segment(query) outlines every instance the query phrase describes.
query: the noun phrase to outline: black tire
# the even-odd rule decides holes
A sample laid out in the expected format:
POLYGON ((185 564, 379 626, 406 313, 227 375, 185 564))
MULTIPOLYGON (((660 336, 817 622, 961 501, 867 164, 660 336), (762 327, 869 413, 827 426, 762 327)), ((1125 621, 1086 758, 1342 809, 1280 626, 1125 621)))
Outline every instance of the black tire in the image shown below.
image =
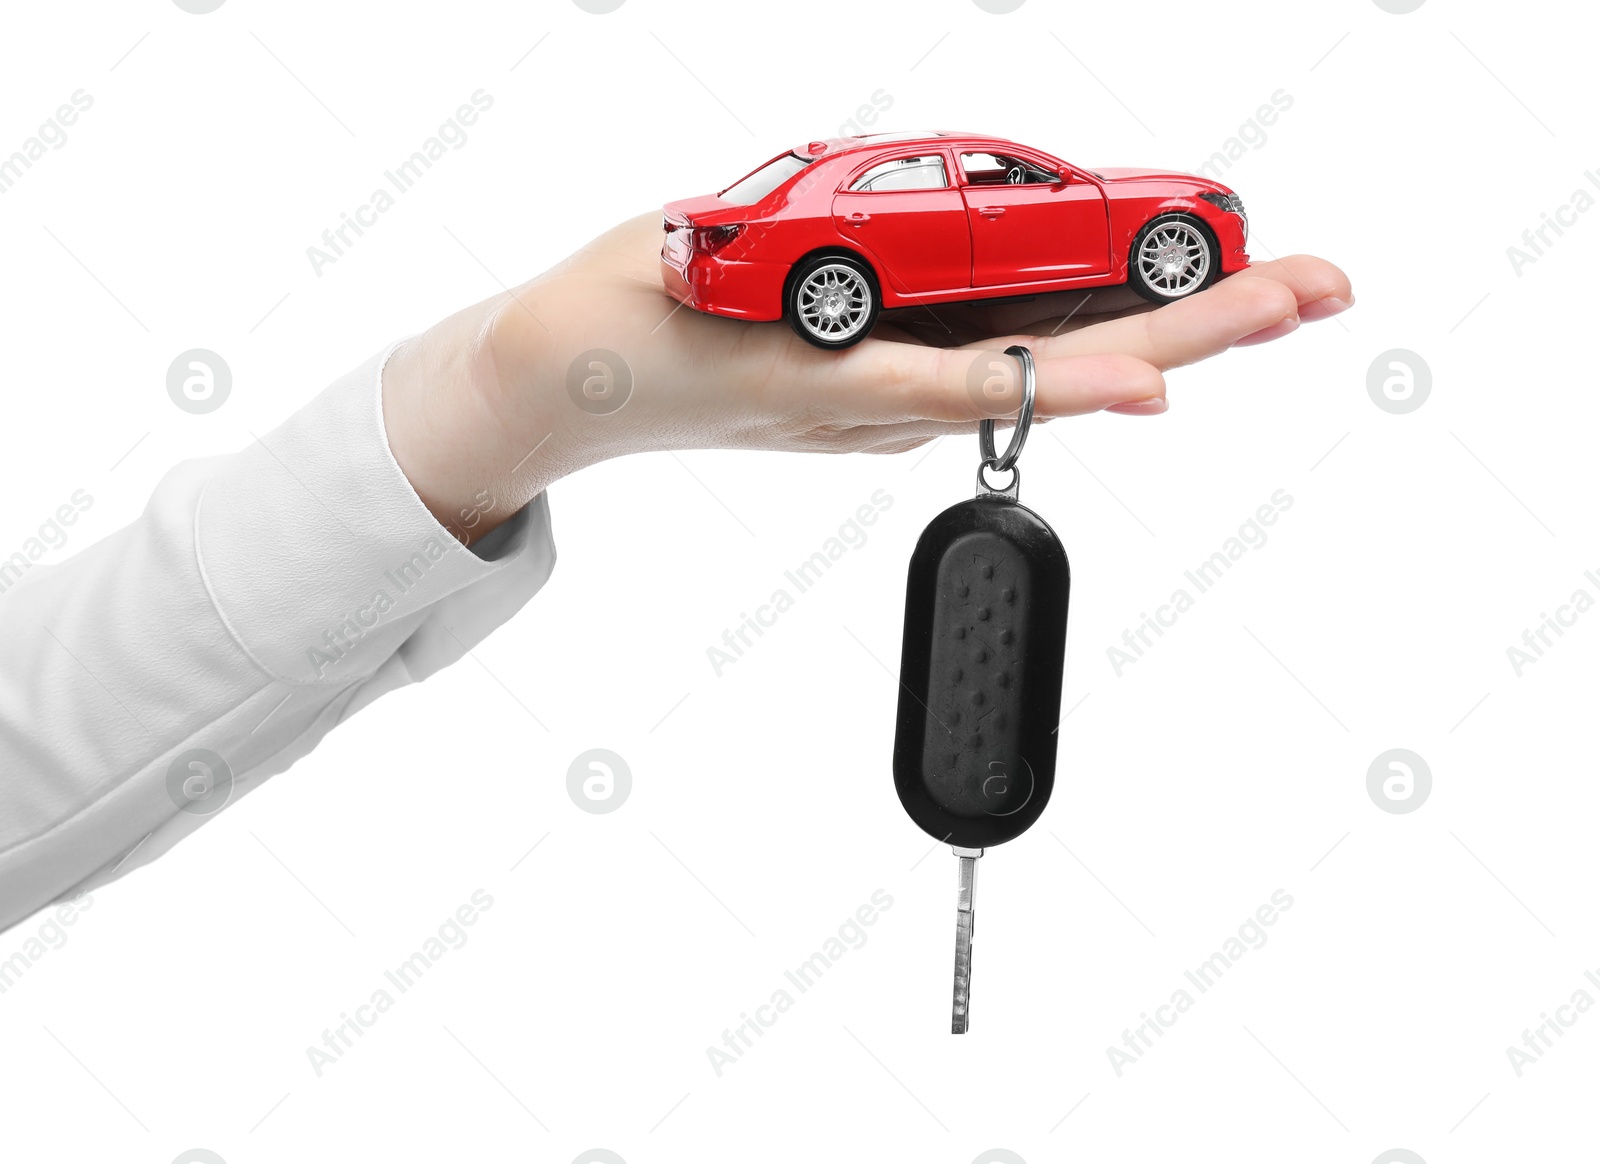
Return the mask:
POLYGON ((866 264, 848 255, 830 254, 815 257, 798 265, 791 273, 785 291, 785 317, 795 332, 808 342, 823 349, 841 349, 854 345, 870 333, 881 309, 881 297, 875 276, 866 264))
POLYGON ((1189 214, 1172 213, 1159 216, 1144 226, 1135 237, 1129 251, 1128 286, 1146 300, 1159 304, 1170 303, 1201 291, 1215 282, 1219 274, 1219 249, 1213 234, 1203 221, 1189 214), (1174 264, 1181 259, 1184 265, 1174 270, 1174 264))

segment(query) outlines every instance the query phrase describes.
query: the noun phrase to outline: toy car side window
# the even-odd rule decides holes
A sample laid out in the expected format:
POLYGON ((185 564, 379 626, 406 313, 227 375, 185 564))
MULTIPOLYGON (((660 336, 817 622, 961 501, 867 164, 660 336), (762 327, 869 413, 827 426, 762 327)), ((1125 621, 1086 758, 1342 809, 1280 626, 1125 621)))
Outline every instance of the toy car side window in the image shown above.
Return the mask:
POLYGON ((860 176, 850 187, 853 192, 879 192, 945 189, 949 184, 942 156, 936 154, 893 159, 873 167, 860 176))
POLYGON ((983 152, 964 152, 959 155, 964 180, 969 185, 1028 184, 1051 184, 1061 180, 1059 176, 1048 172, 1022 159, 983 152))

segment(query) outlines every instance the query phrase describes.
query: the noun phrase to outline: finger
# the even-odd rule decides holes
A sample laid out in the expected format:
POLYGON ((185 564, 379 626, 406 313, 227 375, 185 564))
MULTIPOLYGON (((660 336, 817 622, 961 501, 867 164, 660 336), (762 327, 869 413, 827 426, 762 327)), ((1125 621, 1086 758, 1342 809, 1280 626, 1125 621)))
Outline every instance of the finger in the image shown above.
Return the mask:
MULTIPOLYGON (((1301 254, 1253 265, 1233 276, 1271 278, 1285 285, 1295 294, 1301 323, 1326 318, 1348 309, 1355 302, 1349 279, 1340 268, 1319 257, 1301 254)), ((1017 303, 1012 318, 1031 317, 1030 322, 1005 328, 1009 331, 1050 336, 1071 327, 1075 329, 1096 322, 1098 317, 1115 313, 1132 314, 1148 313, 1156 308, 1124 285, 1093 290, 1085 303, 1083 292, 1065 292, 1040 297, 1033 303, 1017 303), (1070 304, 1063 309, 1063 301, 1076 301, 1076 310, 1070 304), (1029 306, 1036 306, 1041 310, 1029 312, 1029 306)))
POLYGON ((1287 335, 1296 330, 1300 325, 1300 318, 1296 316, 1285 319, 1279 323, 1245 337, 1236 342, 1233 346, 1237 347, 1252 346, 1272 341, 1287 335))
MULTIPOLYGON (((1141 317, 1159 309, 1124 285, 1081 291, 1055 292, 1024 299, 912 308, 885 313, 888 321, 922 342, 935 346, 992 345, 994 336, 1049 337, 1076 332, 1109 318, 1141 317)), ((1299 255, 1255 265, 1224 282, 1244 277, 1268 278, 1282 284, 1293 293, 1302 323, 1327 318, 1348 309, 1354 301, 1348 278, 1338 267, 1314 256, 1299 255)), ((1193 359, 1215 353, 1209 350, 1193 359)))
POLYGON ((1290 289, 1295 295, 1302 321, 1327 317, 1347 309, 1354 301, 1350 280, 1342 270, 1328 261, 1309 255, 1295 255, 1253 265, 1233 278, 1263 278, 1275 280, 1290 289))
MULTIPOLYGON (((805 360, 807 388, 815 405, 847 424, 886 424, 922 421, 960 422, 1015 414, 1021 401, 1018 361, 997 350, 943 349, 871 339, 841 353, 816 352, 805 360)), ((1123 404, 1165 399, 1165 383, 1157 367, 1118 351, 1081 356, 1037 355, 1035 412, 1042 417, 1080 415, 1123 404)))
MULTIPOLYGON (((1232 278, 1251 277, 1270 278, 1283 284, 1295 294, 1302 323, 1329 317, 1348 309, 1355 302, 1349 279, 1339 267, 1315 256, 1295 255, 1247 267, 1232 278)), ((1068 326, 1088 326, 1102 316, 1116 314, 1128 315, 1146 313, 1156 309, 1155 305, 1135 294, 1129 286, 1123 285, 1088 291, 1089 299, 1085 302, 1083 292, 1071 292, 1039 297, 1036 303, 1043 311, 1028 313, 1029 303, 1018 303, 1017 309, 1022 315, 1034 314, 1033 321, 1007 330, 1037 334, 1054 334, 1068 326), (1076 310, 1071 306, 1057 314, 1064 300, 1075 301, 1076 310)))
MULTIPOLYGON (((855 443, 851 451, 891 454, 923 446, 932 441, 952 436, 961 438, 972 437, 978 431, 978 421, 922 421, 866 426, 853 430, 855 443)), ((1158 399, 1126 405, 1118 405, 1106 410, 1128 415, 1160 415, 1166 411, 1166 400, 1158 399)), ((996 441, 1002 448, 1008 440, 1011 418, 995 418, 998 431, 996 441)), ((1048 424, 1053 418, 1038 414, 1032 422, 1035 428, 1048 424)))
POLYGON ((1190 364, 1227 350, 1244 338, 1281 324, 1299 313, 1295 295, 1281 280, 1270 276, 1247 279, 1232 277, 1202 292, 1153 311, 1130 314, 1033 343, 1035 354, 1058 356, 1124 353, 1163 370, 1190 364))
MULTIPOLYGON (((859 425, 836 432, 830 431, 813 442, 808 440, 801 445, 807 451, 820 451, 832 453, 865 453, 879 455, 891 455, 922 447, 946 437, 969 438, 976 434, 979 422, 975 420, 953 421, 920 420, 900 423, 859 425)), ((997 419, 998 434, 996 439, 1002 447, 1009 438, 1007 420, 997 419)), ((1051 419, 1039 415, 1034 421, 1035 426, 1045 425, 1051 419)))

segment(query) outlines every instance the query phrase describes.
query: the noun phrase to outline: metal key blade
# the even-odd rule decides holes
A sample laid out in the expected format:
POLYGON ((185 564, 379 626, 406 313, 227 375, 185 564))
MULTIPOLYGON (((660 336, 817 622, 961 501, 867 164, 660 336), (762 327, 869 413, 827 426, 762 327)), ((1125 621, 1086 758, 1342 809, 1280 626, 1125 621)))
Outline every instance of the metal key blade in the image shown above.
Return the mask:
POLYGON ((953 852, 959 857, 959 872, 952 1021, 952 1033, 966 1033, 968 1028, 974 922, 974 906, 976 863, 984 849, 953 848, 953 852))

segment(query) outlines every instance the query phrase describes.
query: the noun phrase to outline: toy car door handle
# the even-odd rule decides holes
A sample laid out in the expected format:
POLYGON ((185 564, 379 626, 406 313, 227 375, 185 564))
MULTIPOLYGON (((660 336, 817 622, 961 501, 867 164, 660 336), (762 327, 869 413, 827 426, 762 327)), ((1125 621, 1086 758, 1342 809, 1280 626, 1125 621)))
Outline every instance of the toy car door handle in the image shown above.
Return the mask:
POLYGON ((871 215, 865 212, 857 211, 851 213, 846 217, 846 221, 852 225, 858 226, 871 220, 871 215))
POLYGON ((1005 215, 1005 208, 1001 206, 987 206, 978 208, 979 214, 986 218, 993 220, 1005 215))

